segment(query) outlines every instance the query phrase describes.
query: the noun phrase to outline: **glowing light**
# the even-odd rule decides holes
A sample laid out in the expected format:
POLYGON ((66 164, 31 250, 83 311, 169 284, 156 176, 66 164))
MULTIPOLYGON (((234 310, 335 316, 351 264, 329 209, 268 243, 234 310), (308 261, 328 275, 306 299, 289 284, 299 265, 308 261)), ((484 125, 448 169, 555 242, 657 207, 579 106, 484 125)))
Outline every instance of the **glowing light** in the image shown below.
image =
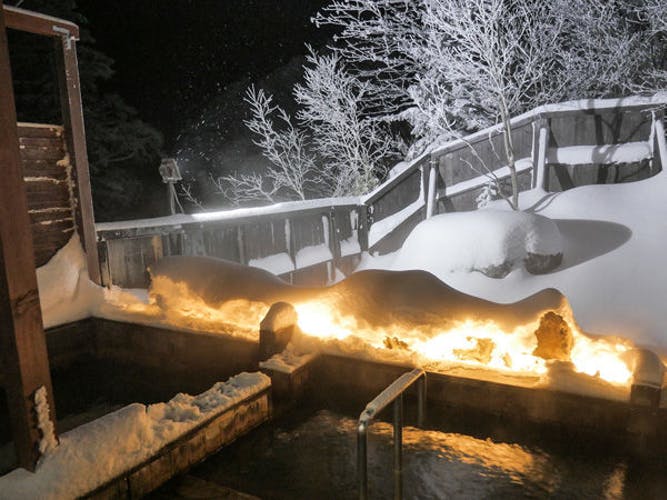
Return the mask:
MULTIPOLYGON (((365 349, 383 350, 390 357, 403 356, 430 367, 460 365, 520 375, 539 376, 548 372, 550 362, 533 354, 537 346, 536 330, 539 322, 523 325, 512 331, 505 331, 492 321, 463 321, 443 327, 418 327, 411 325, 394 325, 385 329, 367 327, 360 319, 345 314, 338 309, 334 299, 330 301, 319 299, 295 304, 300 329, 308 336, 326 340, 334 340, 365 349)), ((153 281, 151 298, 160 308, 170 324, 197 330, 219 331, 221 326, 230 325, 245 332, 246 336, 256 338, 259 324, 269 308, 269 304, 244 300, 229 301, 216 308, 207 305, 182 283, 175 283, 165 278, 158 278, 153 281)), ((575 371, 618 385, 628 385, 633 374, 623 359, 623 354, 633 347, 629 342, 601 338, 594 339, 583 334, 577 328, 570 311, 558 311, 568 324, 573 336, 573 347, 569 355, 575 371)))
MULTIPOLYGON (((548 371, 548 361, 533 354, 538 342, 534 333, 538 323, 524 325, 510 332, 503 331, 494 321, 478 322, 470 320, 460 322, 445 330, 434 331, 396 326, 386 329, 372 329, 360 327, 356 320, 337 311, 332 305, 322 301, 312 301, 295 305, 301 330, 308 335, 320 338, 341 340, 353 337, 361 339, 371 347, 380 348, 398 345, 428 361, 465 365, 519 374, 540 375, 548 371)), ((618 385, 629 385, 632 373, 621 355, 632 347, 628 342, 606 339, 592 339, 578 330, 571 318, 571 312, 565 311, 564 316, 573 333, 574 341, 571 358, 575 371, 618 385)))

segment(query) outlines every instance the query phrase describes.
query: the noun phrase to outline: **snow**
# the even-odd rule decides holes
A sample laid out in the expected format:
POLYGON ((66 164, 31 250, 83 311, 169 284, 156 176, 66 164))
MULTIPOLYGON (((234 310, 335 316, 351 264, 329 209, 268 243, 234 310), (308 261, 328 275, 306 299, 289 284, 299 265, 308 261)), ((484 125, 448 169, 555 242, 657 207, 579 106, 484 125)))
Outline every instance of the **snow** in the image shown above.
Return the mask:
MULTIPOLYGON (((440 234, 438 222, 442 221, 443 229, 452 223, 446 221, 452 214, 424 222, 432 229, 426 232, 418 226, 409 239, 414 256, 409 257, 405 248, 379 262, 367 255, 362 262, 364 268, 406 269, 410 264, 413 268, 426 270, 460 291, 493 301, 504 303, 514 302, 545 288, 557 288, 568 298, 578 323, 587 331, 600 335, 612 335, 633 340, 638 345, 655 349, 662 354, 667 354, 667 309, 665 305, 667 298, 667 268, 665 264, 665 236, 667 232, 667 174, 663 171, 654 177, 634 183, 584 186, 561 193, 547 193, 538 189, 522 193, 519 203, 525 211, 551 218, 557 225, 562 238, 564 261, 555 271, 544 275, 531 275, 521 268, 514 269, 506 278, 499 280, 460 269, 456 270, 440 256, 451 251, 440 234)), ((459 227, 471 253, 479 252, 479 243, 464 234, 472 228, 459 227)), ((503 202, 494 202, 493 207, 503 209, 503 202)))
POLYGON ((193 214, 178 214, 169 216, 153 218, 103 223, 96 223, 97 232, 118 231, 141 228, 158 228, 164 226, 178 226, 186 224, 231 220, 246 217, 258 217, 271 214, 297 212, 310 209, 329 208, 338 206, 359 205, 359 197, 343 197, 335 198, 315 199, 280 203, 268 206, 242 208, 231 210, 204 212, 193 214))
POLYGON ((55 436, 54 425, 50 415, 50 410, 47 397, 47 392, 45 386, 40 386, 35 392, 34 397, 35 409, 37 416, 37 428, 39 429, 41 436, 39 444, 39 450, 41 454, 49 453, 57 447, 58 442, 55 436))
POLYGON ((89 280, 86 258, 77 234, 74 234, 68 243, 56 253, 49 262, 36 270, 44 328, 46 328, 90 317, 99 307, 104 299, 104 290, 89 280))
POLYGON ((421 195, 418 199, 399 211, 379 221, 374 222, 369 229, 368 238, 368 242, 370 247, 374 246, 379 241, 398 227, 410 217, 412 216, 424 207, 425 203, 421 195))
POLYGON ((294 343, 290 343, 283 351, 266 360, 259 363, 260 368, 290 374, 299 368, 306 365, 315 358, 317 354, 309 350, 301 350, 294 343))
POLYGON ((288 254, 283 252, 283 253, 276 254, 257 259, 251 259, 247 265, 266 270, 278 276, 295 270, 294 264, 288 254))
POLYGON ((37 498, 45 500, 75 498, 83 495, 147 460, 168 444, 215 415, 270 386, 270 378, 260 373, 241 373, 224 382, 216 383, 212 388, 197 396, 178 394, 170 402, 147 405, 135 403, 60 435, 60 445, 43 455, 34 474, 22 469, 17 469, 0 478, 0 499, 37 498))
MULTIPOLYGON (((637 95, 619 98, 605 99, 586 99, 569 101, 561 103, 543 105, 532 109, 525 113, 511 118, 510 123, 515 125, 548 113, 554 113, 566 111, 599 110, 612 110, 619 107, 636 106, 659 106, 667 104, 667 91, 661 91, 649 96, 641 96, 637 95)), ((460 139, 436 146, 423 155, 413 161, 413 164, 429 154, 435 154, 458 147, 485 137, 501 128, 503 124, 497 124, 465 137, 465 140, 460 139)))
POLYGON ((553 255, 562 252, 562 243, 556 224, 547 218, 537 215, 520 212, 501 210, 485 209, 476 211, 445 214, 435 216, 421 223, 413 230, 397 253, 392 265, 392 270, 424 269, 428 270, 437 269, 439 275, 456 271, 470 272, 476 270, 482 270, 509 262, 515 265, 527 257, 529 253, 545 255, 553 255))
POLYGON ((361 253, 361 250, 357 235, 353 235, 352 237, 340 241, 341 256, 343 257, 357 254, 361 253))
POLYGON ((333 259, 331 251, 327 244, 322 244, 320 245, 307 246, 297 251, 296 258, 295 257, 296 264, 296 268, 300 269, 333 259))
POLYGON ((632 142, 623 144, 613 144, 593 146, 575 146, 555 148, 549 149, 547 158, 549 163, 568 164, 572 165, 627 163, 638 162, 646 159, 650 159, 653 155, 650 146, 648 142, 632 142))

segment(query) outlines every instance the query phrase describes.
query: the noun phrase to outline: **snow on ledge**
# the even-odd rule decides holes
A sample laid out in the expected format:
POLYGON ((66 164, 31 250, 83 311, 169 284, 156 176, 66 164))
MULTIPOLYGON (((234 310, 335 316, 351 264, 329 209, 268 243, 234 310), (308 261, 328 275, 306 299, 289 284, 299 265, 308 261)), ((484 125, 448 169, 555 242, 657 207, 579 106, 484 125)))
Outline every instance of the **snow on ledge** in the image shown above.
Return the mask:
POLYGON ((232 220, 245 217, 256 217, 279 213, 299 212, 304 210, 351 205, 358 205, 361 200, 357 197, 343 197, 339 198, 328 198, 298 201, 280 203, 268 206, 242 208, 230 210, 203 212, 192 214, 178 214, 170 216, 102 223, 96 223, 97 232, 106 231, 119 231, 140 228, 157 228, 165 226, 177 226, 187 224, 232 220))
POLYGON ((250 373, 245 372, 231 378, 225 382, 219 382, 205 392, 196 396, 181 393, 168 402, 149 405, 134 403, 61 435, 60 444, 56 449, 42 457, 34 474, 20 468, 0 477, 0 499, 37 498, 44 500, 80 497, 147 460, 165 446, 206 421, 238 403, 270 387, 270 378, 260 372, 250 373))
POLYGON ((295 266, 288 254, 284 252, 256 259, 251 259, 248 263, 249 266, 260 268, 270 272, 276 275, 281 275, 295 270, 295 266))
POLYGON ((598 164, 631 163, 649 159, 653 156, 648 142, 643 141, 621 144, 597 145, 585 145, 554 148, 550 148, 547 155, 549 163, 577 165, 598 164))

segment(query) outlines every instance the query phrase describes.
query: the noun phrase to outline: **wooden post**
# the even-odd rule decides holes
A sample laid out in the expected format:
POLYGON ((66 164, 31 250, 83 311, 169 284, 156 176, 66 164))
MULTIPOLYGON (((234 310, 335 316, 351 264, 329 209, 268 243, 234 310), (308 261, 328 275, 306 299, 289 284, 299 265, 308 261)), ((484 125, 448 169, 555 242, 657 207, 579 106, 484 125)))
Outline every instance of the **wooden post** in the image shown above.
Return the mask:
POLYGON ((431 155, 429 162, 428 187, 426 205, 426 211, 425 218, 429 218, 437 213, 437 177, 438 173, 437 168, 437 158, 431 155))
POLYGON ((59 84, 61 105, 65 132, 69 155, 74 167, 76 181, 75 194, 78 200, 78 209, 75 218, 87 257, 88 270, 90 278, 95 283, 100 284, 100 266, 97 251, 97 244, 88 159, 87 152, 76 48, 75 34, 64 28, 59 31, 62 35, 55 38, 56 60, 59 84))
POLYGON ((339 234, 336 221, 335 208, 333 206, 329 212, 328 216, 329 226, 329 233, 328 237, 330 250, 332 255, 332 260, 333 272, 329 279, 335 279, 336 268, 340 267, 341 255, 341 248, 339 234))
POLYGON ((357 206, 357 237, 361 253, 369 251, 369 243, 368 234, 371 222, 369 218, 368 207, 365 203, 362 203, 357 206))
POLYGON ((541 117, 533 121, 532 157, 533 168, 532 175, 532 187, 546 188, 545 184, 546 178, 546 158, 548 147, 548 141, 549 127, 546 119, 541 117))
POLYGON ((36 278, 32 238, 19 149, 16 113, 2 0, 0 0, 0 163, 2 167, 0 187, 0 354, 3 358, 4 382, 7 395, 13 438, 16 449, 19 465, 33 471, 40 456, 38 445, 41 437, 36 424, 35 392, 41 387, 46 388, 51 417, 55 422, 55 409, 36 278))

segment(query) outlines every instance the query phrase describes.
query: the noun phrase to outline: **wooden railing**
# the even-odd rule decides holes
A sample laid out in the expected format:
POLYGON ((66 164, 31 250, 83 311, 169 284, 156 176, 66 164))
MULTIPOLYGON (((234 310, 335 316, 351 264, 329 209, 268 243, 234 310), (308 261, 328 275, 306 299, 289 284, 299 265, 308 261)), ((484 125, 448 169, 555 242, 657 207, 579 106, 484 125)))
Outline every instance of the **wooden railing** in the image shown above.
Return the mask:
MULTIPOLYGON (((268 269, 298 284, 322 284, 331 280, 338 269, 345 273, 353 269, 363 251, 385 253, 398 249, 412 229, 425 218, 441 212, 476 209, 476 199, 489 181, 488 170, 503 182, 509 182, 509 171, 505 163, 502 129, 494 126, 428 152, 415 159, 402 171, 364 197, 287 203, 269 207, 97 225, 103 283, 131 287, 145 287, 148 281, 146 266, 165 255, 209 255, 268 269)), ((667 95, 578 102, 544 106, 512 119, 511 125, 520 191, 535 188, 558 190, 569 188, 565 181, 572 166, 558 163, 559 154, 574 146, 597 150, 601 147, 643 144, 649 153, 642 161, 632 162, 628 181, 647 177, 659 171, 666 160, 659 152, 664 145, 663 109, 667 103, 667 95)))
POLYGON ((166 255, 200 255, 216 257, 267 269, 297 284, 321 284, 333 280, 337 269, 347 273, 356 265, 362 252, 367 249, 367 235, 365 207, 360 206, 356 198, 284 203, 268 207, 176 216, 145 220, 97 224, 102 280, 107 286, 112 284, 128 288, 143 288, 148 284, 147 266, 166 255))

